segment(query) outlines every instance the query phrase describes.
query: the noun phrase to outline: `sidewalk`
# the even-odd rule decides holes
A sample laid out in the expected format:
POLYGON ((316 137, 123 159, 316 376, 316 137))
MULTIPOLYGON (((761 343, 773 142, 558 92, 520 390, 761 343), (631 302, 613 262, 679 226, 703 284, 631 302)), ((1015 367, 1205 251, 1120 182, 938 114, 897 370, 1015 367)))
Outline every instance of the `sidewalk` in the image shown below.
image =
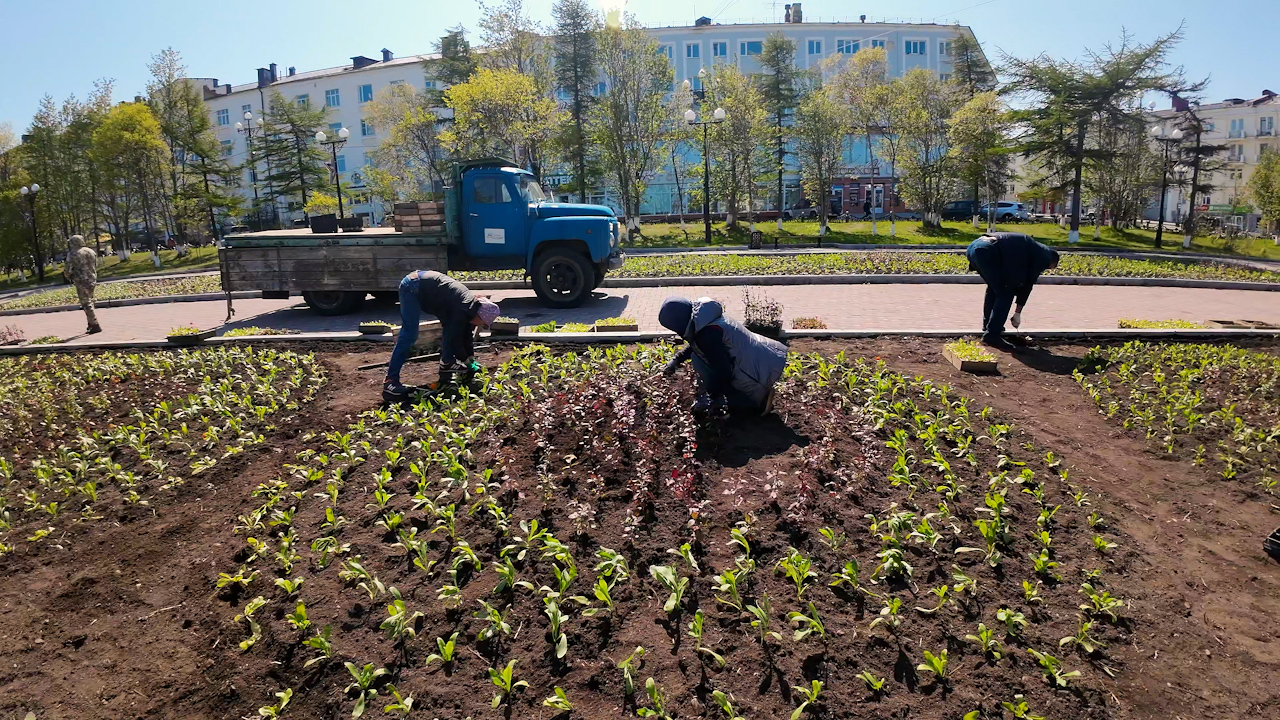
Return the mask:
MULTIPOLYGON (((15 325, 30 339, 47 335, 85 342, 163 339, 171 327, 187 324, 223 330, 252 325, 312 332, 355 331, 360 321, 380 319, 398 322, 398 308, 367 302, 362 312, 336 317, 317 316, 297 298, 288 300, 235 300, 236 317, 224 326, 226 303, 218 301, 133 306, 101 309, 97 313, 105 332, 94 336, 82 336, 86 321, 81 311, 0 318, 0 326, 15 325)), ((1276 293, 1253 291, 1099 286, 1040 286, 1033 291, 1023 316, 1026 330, 1080 329, 1114 330, 1120 318, 1208 320, 1213 319, 1244 319, 1280 323, 1280 298, 1276 293)), ((977 332, 985 287, 978 285, 853 285, 781 286, 752 289, 783 304, 786 328, 794 317, 819 317, 832 329, 908 329, 977 332)), ((638 319, 641 330, 660 330, 656 320, 661 301, 672 295, 714 297, 722 302, 730 316, 743 317, 742 289, 738 287, 675 286, 654 288, 620 288, 598 291, 590 302, 577 309, 553 310, 543 307, 529 289, 488 292, 500 305, 504 315, 517 317, 524 326, 547 322, 590 322, 607 317, 628 316, 638 319)))

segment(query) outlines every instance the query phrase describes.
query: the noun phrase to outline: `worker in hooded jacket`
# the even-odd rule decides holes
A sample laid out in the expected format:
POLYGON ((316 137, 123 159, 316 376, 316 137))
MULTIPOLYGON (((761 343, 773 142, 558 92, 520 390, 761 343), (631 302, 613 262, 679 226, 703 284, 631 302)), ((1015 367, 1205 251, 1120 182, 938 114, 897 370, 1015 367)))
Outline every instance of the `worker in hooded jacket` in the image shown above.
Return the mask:
POLYGON ((970 269, 978 272, 987 285, 983 311, 983 344, 1009 352, 1015 348, 1003 337, 1005 320, 1009 319, 1015 329, 1021 326, 1021 314, 1032 290, 1042 273, 1058 266, 1060 254, 1025 234, 1019 233, 998 232, 979 237, 968 246, 967 253, 970 269), (1011 318, 1008 313, 1016 300, 1016 308, 1011 318))
POLYGON ((736 321, 724 316, 721 304, 709 297, 692 300, 680 297, 671 297, 664 301, 659 314, 660 324, 678 335, 687 342, 666 367, 664 373, 670 377, 685 360, 690 360, 702 380, 699 395, 694 407, 695 412, 728 408, 754 409, 766 415, 772 408, 774 385, 781 378, 787 362, 787 349, 781 343, 749 331, 736 321))
POLYGON ((96 285, 98 256, 94 250, 85 246, 83 235, 74 235, 69 238, 69 250, 63 270, 64 276, 75 287, 78 299, 87 319, 87 334, 101 333, 101 328, 95 313, 94 294, 96 285))

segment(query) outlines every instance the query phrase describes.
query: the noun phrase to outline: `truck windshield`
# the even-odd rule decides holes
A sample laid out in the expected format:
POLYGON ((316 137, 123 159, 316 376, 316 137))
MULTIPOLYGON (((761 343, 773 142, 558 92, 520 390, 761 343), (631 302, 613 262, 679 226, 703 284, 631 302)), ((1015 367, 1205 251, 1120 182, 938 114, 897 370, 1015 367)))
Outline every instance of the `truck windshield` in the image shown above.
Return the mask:
POLYGON ((548 198, 545 193, 538 183, 530 177, 522 175, 520 178, 520 191, 526 201, 531 203, 544 201, 548 198))

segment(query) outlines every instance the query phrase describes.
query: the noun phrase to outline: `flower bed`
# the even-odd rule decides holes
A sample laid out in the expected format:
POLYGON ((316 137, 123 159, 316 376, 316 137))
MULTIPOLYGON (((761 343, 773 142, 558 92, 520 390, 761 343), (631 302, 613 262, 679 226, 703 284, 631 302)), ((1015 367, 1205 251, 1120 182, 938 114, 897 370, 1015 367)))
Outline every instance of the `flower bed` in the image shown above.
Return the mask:
MULTIPOLYGON (((180 278, 101 283, 96 286, 94 296, 96 302, 128 299, 222 292, 219 275, 200 275, 180 278)), ((0 304, 0 310, 27 309, 79 304, 75 288, 68 286, 29 295, 0 304)))

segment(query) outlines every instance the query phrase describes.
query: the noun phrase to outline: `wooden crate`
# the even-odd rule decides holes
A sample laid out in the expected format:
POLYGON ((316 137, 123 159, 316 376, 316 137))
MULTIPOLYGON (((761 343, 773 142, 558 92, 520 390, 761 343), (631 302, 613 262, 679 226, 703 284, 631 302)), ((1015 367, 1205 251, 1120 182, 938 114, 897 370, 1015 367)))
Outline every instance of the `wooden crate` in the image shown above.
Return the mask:
POLYGON ((943 353, 947 360, 960 371, 978 374, 993 374, 998 372, 998 361, 983 361, 963 360, 957 356, 948 348, 944 348, 943 353))

